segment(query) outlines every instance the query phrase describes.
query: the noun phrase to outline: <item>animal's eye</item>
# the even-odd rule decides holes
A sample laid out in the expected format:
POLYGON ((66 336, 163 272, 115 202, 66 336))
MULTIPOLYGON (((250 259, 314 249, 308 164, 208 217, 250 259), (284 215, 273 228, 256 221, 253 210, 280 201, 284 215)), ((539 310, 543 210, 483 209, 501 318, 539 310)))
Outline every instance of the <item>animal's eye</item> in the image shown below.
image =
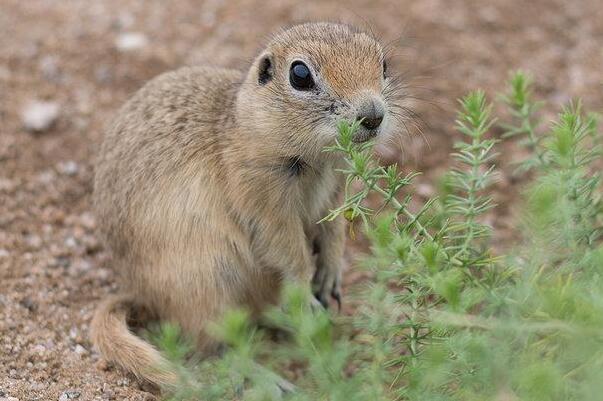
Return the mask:
POLYGON ((307 65, 300 61, 295 61, 291 66, 289 77, 292 87, 297 90, 306 91, 312 89, 315 85, 312 75, 307 65))
POLYGON ((385 60, 383 62, 383 76, 385 79, 386 75, 387 69, 387 64, 385 60))

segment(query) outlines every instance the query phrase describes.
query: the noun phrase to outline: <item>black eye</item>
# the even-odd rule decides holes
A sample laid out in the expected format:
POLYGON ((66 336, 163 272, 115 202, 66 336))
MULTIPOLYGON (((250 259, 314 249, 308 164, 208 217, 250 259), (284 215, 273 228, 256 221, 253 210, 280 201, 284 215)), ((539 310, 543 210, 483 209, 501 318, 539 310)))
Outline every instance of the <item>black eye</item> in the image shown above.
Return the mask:
POLYGON ((292 86, 297 90, 305 91, 312 89, 315 85, 312 75, 309 69, 303 62, 299 61, 295 61, 291 66, 289 79, 292 86))
POLYGON ((386 75, 387 69, 387 64, 385 60, 383 62, 383 76, 385 79, 386 75))

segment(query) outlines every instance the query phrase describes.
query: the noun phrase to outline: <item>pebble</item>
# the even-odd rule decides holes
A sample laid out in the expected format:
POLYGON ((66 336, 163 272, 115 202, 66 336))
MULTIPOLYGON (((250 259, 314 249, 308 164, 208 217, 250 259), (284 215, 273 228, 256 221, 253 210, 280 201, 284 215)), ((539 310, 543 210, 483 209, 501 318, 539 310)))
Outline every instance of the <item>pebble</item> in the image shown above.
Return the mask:
POLYGON ((61 394, 58 400, 61 401, 66 401, 70 400, 77 399, 79 398, 81 394, 79 391, 73 390, 67 390, 61 394))
POLYGON ((52 183, 56 178, 56 174, 53 171, 49 170, 45 170, 38 174, 37 179, 40 183, 44 184, 48 184, 52 183))
POLYGON ((11 255, 10 254, 8 250, 1 248, 0 249, 0 259, 5 258, 6 258, 11 255))
POLYGON ((135 51, 147 46, 148 42, 147 37, 143 33, 137 32, 128 32, 119 35, 116 40, 115 44, 118 50, 124 52, 135 51))
POLYGON ((60 107, 59 107, 58 103, 50 101, 41 101, 38 100, 28 103, 22 111, 21 116, 22 122, 25 129, 31 132, 42 132, 47 130, 55 123, 59 116, 60 107))
POLYGON ((41 246, 43 242, 40 236, 34 234, 30 234, 25 236, 25 242, 30 248, 35 249, 39 249, 41 246))
POLYGON ((47 384, 40 382, 35 382, 31 384, 31 389, 35 391, 41 391, 47 388, 48 387, 47 384))
POLYGON ((421 196, 427 198, 433 197, 436 193, 435 189, 432 185, 428 184, 418 184, 416 187, 417 193, 421 196))
POLYGON ((13 181, 8 179, 2 178, 0 178, 0 191, 7 192, 12 192, 17 186, 16 182, 13 181))
POLYGON ((122 387, 129 386, 130 384, 130 380, 127 378, 117 379, 117 385, 122 387))
POLYGON ((78 331, 76 327, 72 327, 69 332, 69 337, 73 340, 77 339, 78 335, 78 331))
POLYGON ((85 260, 81 260, 72 264, 70 271, 70 275, 74 277, 80 276, 80 275, 84 274, 92 269, 92 265, 89 261, 85 260))
POLYGON ((1 396, 0 401, 19 401, 19 399, 15 397, 10 397, 11 396, 7 397, 2 397, 1 396))
POLYGON ((114 393, 110 388, 110 387, 107 383, 103 383, 102 392, 102 399, 105 399, 110 400, 114 399, 114 393))
POLYGON ((47 80, 54 81, 58 81, 60 76, 60 72, 58 64, 58 61, 56 57, 51 55, 48 55, 43 57, 40 61, 38 66, 43 75, 47 80))
POLYGON ((68 176, 72 176, 76 175, 79 171, 79 166, 76 162, 72 160, 62 162, 58 163, 57 167, 60 172, 68 176))
POLYGON ((35 312, 37 310, 38 306, 38 304, 30 298, 26 296, 19 302, 21 306, 22 306, 31 312, 35 312))
POLYGON ((66 238, 64 242, 65 246, 72 249, 77 247, 78 246, 78 242, 77 241, 73 236, 70 236, 66 238))
POLYGON ((77 353, 79 355, 84 355, 88 353, 88 352, 82 345, 78 344, 75 347, 75 353, 77 353))
POLYGON ((54 267, 65 268, 69 267, 71 264, 71 262, 69 258, 61 255, 54 258, 49 264, 50 267, 54 267))
POLYGON ((85 212, 80 215, 80 222, 85 228, 89 229, 93 229, 96 227, 96 223, 94 215, 90 212, 85 212))
POLYGON ((90 235, 86 235, 82 238, 82 242, 86 250, 89 254, 98 252, 100 250, 101 246, 100 242, 98 240, 95 236, 90 235))
POLYGON ((33 348, 33 352, 34 352, 40 356, 42 356, 46 351, 46 347, 40 343, 33 348))

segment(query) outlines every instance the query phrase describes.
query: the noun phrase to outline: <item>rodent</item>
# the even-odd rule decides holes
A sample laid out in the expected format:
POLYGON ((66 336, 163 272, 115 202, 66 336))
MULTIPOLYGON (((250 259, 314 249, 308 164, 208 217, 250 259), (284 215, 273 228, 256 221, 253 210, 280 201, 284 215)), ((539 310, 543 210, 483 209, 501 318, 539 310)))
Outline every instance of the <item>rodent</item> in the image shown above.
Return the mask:
POLYGON ((341 217, 323 224, 315 224, 341 202, 344 181, 336 170, 342 157, 322 150, 336 140, 339 120, 363 120, 353 140, 359 142, 395 130, 396 87, 387 81, 384 49, 374 37, 353 26, 331 23, 305 23, 275 34, 246 72, 210 67, 186 67, 156 77, 141 88, 121 109, 105 135, 96 166, 93 198, 100 231, 113 256, 113 263, 121 278, 121 293, 108 298, 98 308, 91 324, 92 340, 106 360, 110 360, 146 380, 161 385, 175 384, 175 375, 164 368, 164 360, 154 347, 128 330, 127 319, 131 310, 143 307, 159 320, 177 323, 188 336, 195 339, 199 351, 210 351, 217 345, 205 332, 207 323, 220 317, 227 308, 244 307, 258 315, 266 306, 277 303, 283 281, 311 287, 320 303, 327 304, 330 296, 339 298, 346 225, 341 217))

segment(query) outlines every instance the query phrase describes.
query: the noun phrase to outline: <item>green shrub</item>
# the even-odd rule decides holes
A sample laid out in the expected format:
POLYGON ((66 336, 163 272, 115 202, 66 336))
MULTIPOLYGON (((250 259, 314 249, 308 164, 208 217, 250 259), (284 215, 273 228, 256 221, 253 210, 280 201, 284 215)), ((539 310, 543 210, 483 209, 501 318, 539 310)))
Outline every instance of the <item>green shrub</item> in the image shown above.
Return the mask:
POLYGON ((518 137, 531 156, 519 163, 517 173, 530 175, 519 204, 521 212, 515 225, 517 242, 504 247, 512 251, 497 254, 492 247, 493 230, 482 218, 495 207, 489 191, 496 178, 496 140, 488 132, 495 122, 484 92, 474 91, 461 100, 456 126, 464 139, 455 145, 452 167, 444 178, 443 193, 414 210, 411 206, 412 183, 417 174, 402 174, 396 166, 380 167, 372 158, 372 143, 354 144, 351 139, 357 125, 341 124, 339 140, 328 151, 341 153, 345 159, 346 195, 344 203, 325 217, 325 221, 343 215, 357 230, 361 228, 370 241, 370 252, 357 264, 371 272, 371 281, 354 290, 358 308, 353 317, 329 316, 325 311, 312 311, 300 289, 286 288, 287 312, 272 309, 266 318, 289 334, 287 341, 269 341, 262 330, 250 324, 245 312, 231 312, 212 332, 228 345, 224 355, 185 368, 184 353, 173 327, 165 327, 157 340, 183 377, 182 387, 171 399, 312 400, 481 400, 508 401, 599 400, 603 391, 603 284, 602 209, 598 168, 600 152, 596 115, 585 115, 579 102, 565 107, 550 128, 544 130, 536 115, 541 105, 533 100, 530 79, 520 71, 511 76, 508 93, 500 97, 511 113, 512 121, 503 125, 506 137, 518 137), (293 391, 282 391, 288 379, 296 385, 293 391), (367 202, 368 195, 378 195, 381 203, 367 202))

